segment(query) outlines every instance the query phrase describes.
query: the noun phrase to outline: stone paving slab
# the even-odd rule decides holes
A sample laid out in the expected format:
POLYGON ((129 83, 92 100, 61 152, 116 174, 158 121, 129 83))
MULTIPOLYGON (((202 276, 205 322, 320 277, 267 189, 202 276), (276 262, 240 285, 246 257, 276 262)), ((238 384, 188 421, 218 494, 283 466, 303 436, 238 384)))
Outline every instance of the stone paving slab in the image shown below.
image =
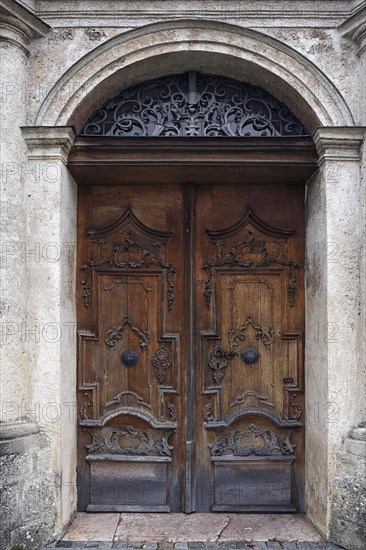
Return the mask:
POLYGON ((304 515, 282 514, 247 514, 243 515, 239 514, 230 514, 230 520, 228 524, 221 534, 219 541, 251 540, 262 541, 273 541, 272 545, 267 546, 272 550, 277 550, 279 541, 284 541, 288 542, 295 541, 320 542, 323 540, 310 521, 304 515))
POLYGON ((142 539, 163 542, 189 542, 193 543, 192 550, 199 550, 199 542, 216 541, 222 532, 230 522, 230 518, 229 514, 225 514, 197 513, 188 515, 181 513, 174 513, 162 515, 157 513, 122 513, 117 529, 114 540, 117 541, 139 541, 142 539))
POLYGON ((88 542, 99 541, 112 542, 120 519, 120 513, 84 513, 82 512, 77 514, 75 518, 63 539, 63 541, 84 541, 88 542))
MULTIPOLYGON (((250 540, 263 541, 274 541, 270 550, 277 550, 279 541, 289 542, 294 541, 321 542, 323 540, 312 524, 304 515, 284 514, 234 514, 224 513, 220 514, 204 513, 197 513, 189 515, 178 513, 164 515, 153 513, 138 514, 134 513, 121 513, 120 519, 115 536, 113 541, 132 541, 151 540, 160 542, 193 543, 191 550, 200 550, 200 542, 228 542, 228 549, 232 548, 231 541, 246 541, 250 540)), ((302 550, 307 550, 305 545, 302 550)), ((187 550, 183 548, 179 550, 187 550)))
POLYGON ((284 541, 288 542, 295 541, 321 542, 323 539, 315 529, 312 523, 304 516, 299 514, 295 515, 285 514, 230 514, 230 520, 228 524, 221 534, 219 542, 224 541, 242 540, 273 541, 268 547, 272 550, 278 549, 279 542, 284 541))

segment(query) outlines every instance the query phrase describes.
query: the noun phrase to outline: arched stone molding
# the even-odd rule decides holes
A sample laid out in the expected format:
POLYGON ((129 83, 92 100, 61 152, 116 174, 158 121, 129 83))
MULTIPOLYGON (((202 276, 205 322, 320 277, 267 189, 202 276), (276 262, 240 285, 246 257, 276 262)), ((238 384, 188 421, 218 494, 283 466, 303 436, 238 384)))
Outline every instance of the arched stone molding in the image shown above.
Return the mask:
POLYGON ((306 58, 288 46, 259 32, 224 23, 195 20, 183 20, 174 22, 156 23, 121 34, 104 43, 86 55, 66 72, 49 92, 39 110, 34 125, 53 126, 72 125, 78 130, 93 112, 109 98, 128 86, 160 76, 190 70, 219 74, 261 86, 287 105, 312 133, 317 126, 352 126, 354 122, 352 114, 345 100, 330 79, 306 58))

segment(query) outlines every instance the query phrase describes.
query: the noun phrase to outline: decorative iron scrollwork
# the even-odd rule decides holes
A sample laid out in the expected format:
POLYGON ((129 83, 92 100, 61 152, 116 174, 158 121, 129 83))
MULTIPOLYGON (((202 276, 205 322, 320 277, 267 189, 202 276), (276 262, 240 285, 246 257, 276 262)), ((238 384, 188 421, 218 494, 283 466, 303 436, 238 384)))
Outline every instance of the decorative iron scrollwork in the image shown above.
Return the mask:
POLYGON ((80 133, 86 135, 121 136, 224 136, 263 137, 297 135, 308 135, 306 129, 286 106, 261 88, 223 77, 205 75, 195 72, 167 76, 123 90, 119 95, 111 99, 90 118, 80 133))
POLYGON ((238 355, 238 354, 232 351, 227 351, 222 348, 217 344, 213 349, 210 354, 210 358, 208 364, 212 371, 213 377, 216 383, 220 382, 224 375, 224 373, 229 361, 238 355))

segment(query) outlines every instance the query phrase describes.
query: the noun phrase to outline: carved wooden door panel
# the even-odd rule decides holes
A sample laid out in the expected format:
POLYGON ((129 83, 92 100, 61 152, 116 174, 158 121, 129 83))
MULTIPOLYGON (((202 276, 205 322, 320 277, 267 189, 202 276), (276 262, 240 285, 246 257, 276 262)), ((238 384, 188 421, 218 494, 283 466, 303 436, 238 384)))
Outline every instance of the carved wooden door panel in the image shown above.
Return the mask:
POLYGON ((79 228, 80 287, 82 291, 79 308, 79 403, 80 407, 79 438, 79 509, 96 510, 166 511, 179 509, 181 499, 182 455, 183 432, 177 433, 177 417, 182 418, 182 383, 179 370, 186 352, 182 287, 184 274, 182 238, 183 200, 180 186, 136 187, 95 186, 80 189, 79 228))
POLYGON ((197 308, 196 343, 197 351, 197 425, 202 426, 197 431, 197 507, 202 510, 227 511, 289 511, 301 508, 303 436, 301 428, 303 402, 302 347, 303 323, 303 189, 293 186, 202 186, 197 190, 196 206, 197 210, 196 291, 197 308))
POLYGON ((79 330, 78 387, 79 413, 78 462, 79 510, 98 511, 246 511, 301 509, 303 437, 302 427, 303 235, 302 207, 303 189, 297 186, 188 185, 89 186, 80 188, 78 257, 80 267, 78 320, 79 330))

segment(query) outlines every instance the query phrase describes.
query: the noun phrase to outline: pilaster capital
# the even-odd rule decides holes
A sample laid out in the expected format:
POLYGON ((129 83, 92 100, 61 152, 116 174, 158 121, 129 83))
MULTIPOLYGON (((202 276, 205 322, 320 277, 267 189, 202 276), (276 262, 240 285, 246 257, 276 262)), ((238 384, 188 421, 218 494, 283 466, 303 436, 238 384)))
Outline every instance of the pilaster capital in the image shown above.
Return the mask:
POLYGON ((35 126, 30 127, 21 127, 23 136, 28 148, 28 158, 32 160, 36 160, 40 161, 50 159, 55 159, 60 160, 66 165, 68 155, 73 145, 76 135, 74 128, 70 126, 51 127, 35 126))
POLYGON ((0 42, 6 42, 18 47, 27 55, 29 55, 28 45, 31 39, 45 36, 49 31, 51 27, 45 23, 28 8, 21 4, 16 0, 0 0, 0 42))
POLYGON ((361 55, 366 51, 366 6, 364 5, 357 8, 356 10, 345 22, 340 25, 339 29, 342 35, 354 41, 358 46, 359 50, 358 54, 361 55))
POLYGON ((366 127, 318 127, 314 133, 313 138, 315 144, 319 155, 319 165, 326 161, 359 161, 361 157, 361 146, 366 136, 366 127))

